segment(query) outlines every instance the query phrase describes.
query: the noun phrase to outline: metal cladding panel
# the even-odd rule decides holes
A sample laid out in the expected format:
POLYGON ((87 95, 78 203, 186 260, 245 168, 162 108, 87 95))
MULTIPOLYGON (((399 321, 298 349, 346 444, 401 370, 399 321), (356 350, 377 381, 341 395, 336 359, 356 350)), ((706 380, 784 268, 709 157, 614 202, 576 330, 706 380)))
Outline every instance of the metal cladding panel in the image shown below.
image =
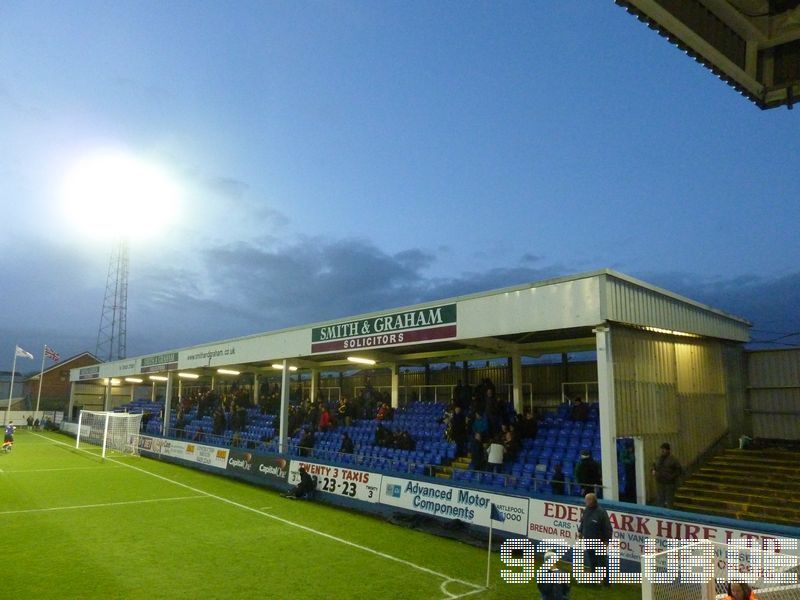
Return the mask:
POLYGON ((790 440, 800 440, 800 419, 800 387, 792 389, 782 389, 750 390, 750 407, 752 418, 753 437, 790 440))
POLYGON ((463 300, 458 303, 458 338, 465 339, 527 332, 544 331, 596 325, 602 321, 599 294, 599 276, 584 278, 508 291, 489 296, 463 300))
POLYGON ((800 348, 796 349, 756 351, 748 352, 748 383, 751 388, 778 387, 800 387, 800 348))
POLYGON ((681 297, 609 274, 605 279, 606 318, 610 321, 633 325, 688 333, 715 338, 745 342, 749 340, 749 324, 745 321, 681 297))
POLYGON ((692 463, 727 431, 726 382, 723 346, 719 341, 682 338, 640 331, 623 327, 612 327, 617 436, 640 436, 644 438, 646 459, 648 466, 658 455, 660 444, 666 441, 673 445, 673 452, 684 465, 692 463))
POLYGON ((748 385, 749 407, 752 419, 752 433, 754 437, 775 439, 796 440, 800 439, 800 366, 800 349, 755 351, 747 353, 748 363, 748 385))

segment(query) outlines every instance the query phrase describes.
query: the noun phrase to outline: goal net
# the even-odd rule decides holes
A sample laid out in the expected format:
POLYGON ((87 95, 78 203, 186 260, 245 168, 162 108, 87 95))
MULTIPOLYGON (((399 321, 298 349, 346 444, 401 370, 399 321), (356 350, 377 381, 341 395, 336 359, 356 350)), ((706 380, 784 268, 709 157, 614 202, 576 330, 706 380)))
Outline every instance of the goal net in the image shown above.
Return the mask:
POLYGON ((741 582, 748 585, 758 600, 800 600, 800 569, 798 565, 798 541, 793 539, 775 540, 742 540, 724 543, 707 540, 675 542, 671 548, 657 552, 645 552, 642 556, 642 600, 724 600, 728 594, 730 585, 741 582))
POLYGON ((121 453, 138 455, 138 443, 142 414, 137 414, 90 411, 82 410, 79 416, 76 448, 80 448, 81 442, 93 444, 102 447, 102 455, 105 459, 107 450, 113 450, 121 453))

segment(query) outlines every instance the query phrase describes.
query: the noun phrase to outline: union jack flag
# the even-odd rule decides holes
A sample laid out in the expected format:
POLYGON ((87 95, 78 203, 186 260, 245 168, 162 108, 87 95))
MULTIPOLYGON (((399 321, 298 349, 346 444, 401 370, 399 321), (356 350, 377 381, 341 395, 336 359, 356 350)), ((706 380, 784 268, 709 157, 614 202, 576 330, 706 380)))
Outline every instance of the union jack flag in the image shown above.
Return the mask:
POLYGON ((60 356, 56 351, 49 347, 45 346, 45 356, 56 362, 60 360, 60 356))

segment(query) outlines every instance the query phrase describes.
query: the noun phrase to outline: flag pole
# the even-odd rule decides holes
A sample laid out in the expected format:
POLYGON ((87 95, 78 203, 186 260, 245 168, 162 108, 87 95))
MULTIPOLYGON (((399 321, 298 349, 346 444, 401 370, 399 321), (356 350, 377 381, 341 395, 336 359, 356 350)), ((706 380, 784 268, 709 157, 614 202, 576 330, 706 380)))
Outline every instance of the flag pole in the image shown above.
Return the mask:
POLYGON ((488 545, 487 560, 486 583, 486 588, 489 589, 490 579, 490 568, 491 560, 492 538, 493 519, 490 517, 489 540, 488 545))
POLYGON ((16 347, 15 348, 15 352, 13 362, 11 379, 8 402, 4 419, 4 425, 8 425, 8 421, 13 391, 14 378, 17 358, 16 347))
POLYGON ((43 349, 41 366, 40 373, 38 390, 36 406, 35 414, 35 418, 38 418, 38 414, 40 403, 41 393, 42 387, 43 373, 47 349, 47 345, 45 344, 43 349))

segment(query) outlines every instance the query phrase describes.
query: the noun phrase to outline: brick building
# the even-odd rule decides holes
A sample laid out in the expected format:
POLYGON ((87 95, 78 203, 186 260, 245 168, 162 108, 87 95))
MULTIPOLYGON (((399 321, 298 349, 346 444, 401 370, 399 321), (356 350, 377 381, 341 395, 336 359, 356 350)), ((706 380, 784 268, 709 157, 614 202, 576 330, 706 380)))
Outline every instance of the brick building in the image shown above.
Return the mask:
MULTIPOLYGON (((40 410, 66 410, 69 403, 70 393, 70 369, 78 368, 98 364, 103 362, 90 352, 84 352, 61 361, 44 370, 40 404, 40 410)), ((39 387, 39 372, 25 379, 24 388, 24 394, 31 408, 35 408, 39 387)))

